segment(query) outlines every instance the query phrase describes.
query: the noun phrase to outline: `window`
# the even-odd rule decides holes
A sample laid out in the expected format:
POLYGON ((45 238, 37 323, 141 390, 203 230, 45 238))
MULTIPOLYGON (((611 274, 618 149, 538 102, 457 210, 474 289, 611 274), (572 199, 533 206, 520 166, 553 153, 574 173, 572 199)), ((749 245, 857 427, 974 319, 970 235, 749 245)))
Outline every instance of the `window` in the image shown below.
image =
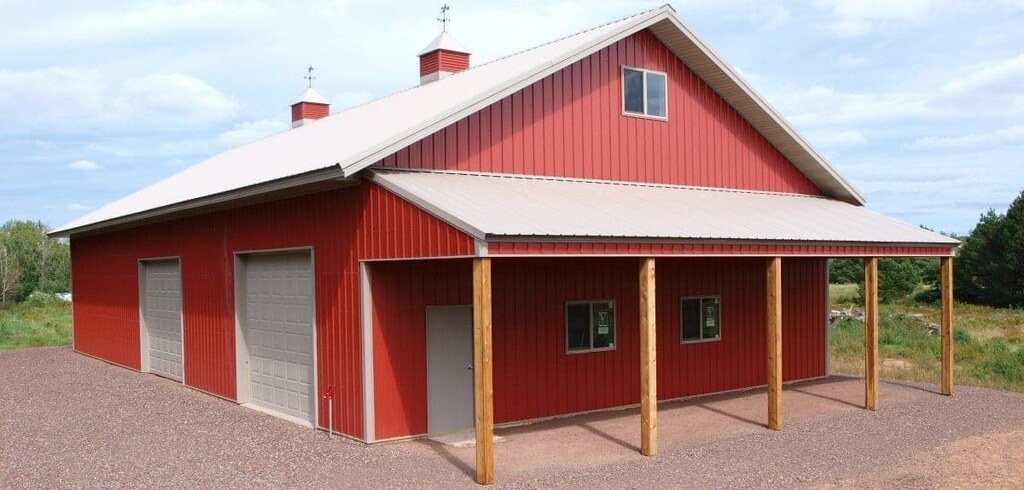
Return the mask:
POLYGON ((667 118, 667 75, 664 73, 623 67, 623 110, 625 114, 658 118, 667 118))
POLYGON ((581 301, 566 303, 566 352, 577 352, 603 350, 610 350, 615 348, 615 307, 613 301, 581 301))
POLYGON ((692 298, 681 298, 681 343, 712 341, 721 339, 720 306, 721 302, 719 297, 696 297, 692 298))

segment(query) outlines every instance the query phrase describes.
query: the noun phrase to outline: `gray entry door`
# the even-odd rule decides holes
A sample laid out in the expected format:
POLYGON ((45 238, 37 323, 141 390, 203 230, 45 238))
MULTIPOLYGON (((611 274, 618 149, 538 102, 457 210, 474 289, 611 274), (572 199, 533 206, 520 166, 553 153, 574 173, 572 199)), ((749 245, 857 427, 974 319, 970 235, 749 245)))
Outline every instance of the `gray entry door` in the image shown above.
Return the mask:
POLYGON ((246 338, 249 357, 250 402, 269 410, 314 423, 314 380, 313 274, 310 253, 303 252, 247 256, 245 260, 246 314, 246 338))
POLYGON ((428 432, 436 434, 474 427, 473 351, 472 309, 468 306, 454 307, 429 307, 426 311, 427 339, 428 432))
POLYGON ((143 283, 144 287, 143 306, 143 321, 148 340, 146 350, 149 372, 181 382, 183 378, 181 291, 180 269, 178 260, 162 260, 160 261, 143 262, 143 283))

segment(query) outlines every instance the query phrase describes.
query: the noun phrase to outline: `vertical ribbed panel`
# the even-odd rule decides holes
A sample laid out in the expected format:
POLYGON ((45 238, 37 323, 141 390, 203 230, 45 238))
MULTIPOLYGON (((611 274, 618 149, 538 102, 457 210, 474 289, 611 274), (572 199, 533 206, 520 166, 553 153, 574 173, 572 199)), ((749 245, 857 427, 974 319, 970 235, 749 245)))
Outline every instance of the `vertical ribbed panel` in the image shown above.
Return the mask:
MULTIPOLYGON (((636 280, 639 258, 494 259, 493 292, 495 422, 506 422, 625 405, 639 402, 638 284, 636 280), (564 308, 566 300, 611 299, 616 301, 617 348, 613 351, 571 354, 565 352, 564 308)), ((658 397, 664 399, 759 385, 766 383, 764 259, 690 259, 664 258, 657 261, 658 397), (699 344, 680 344, 679 298, 697 295, 722 296, 722 341, 699 344)), ((425 333, 424 309, 430 305, 470 304, 470 262, 454 261, 372 265, 375 329, 376 428, 379 439, 427 432, 425 333)), ((784 366, 786 380, 822 376, 825 370, 825 261, 821 259, 787 259, 783 260, 784 366)))
MULTIPOLYGON (((340 189, 111 233, 72 239, 75 344, 78 351, 133 368, 139 369, 138 259, 180 255, 183 287, 185 381, 189 386, 231 399, 236 397, 235 374, 234 253, 247 251, 312 246, 315 262, 318 371, 320 390, 332 384, 336 389, 335 429, 357 437, 362 437, 362 393, 360 364, 358 260, 368 258, 401 258, 473 254, 474 244, 470 238, 371 183, 352 188, 340 189)), ((319 396, 321 426, 327 426, 327 405, 319 396)))
POLYGON ((389 167, 439 169, 530 174, 751 189, 819 195, 820 191, 756 130, 649 32, 644 30, 579 61, 382 160, 381 165, 389 167), (621 66, 631 66, 667 72, 669 83, 667 122, 622 115, 621 66))
POLYGON ((433 305, 468 305, 472 303, 471 260, 453 259, 441 261, 383 262, 370 264, 374 324, 375 434, 378 440, 426 432, 427 422, 426 364, 426 330, 425 307, 433 305))

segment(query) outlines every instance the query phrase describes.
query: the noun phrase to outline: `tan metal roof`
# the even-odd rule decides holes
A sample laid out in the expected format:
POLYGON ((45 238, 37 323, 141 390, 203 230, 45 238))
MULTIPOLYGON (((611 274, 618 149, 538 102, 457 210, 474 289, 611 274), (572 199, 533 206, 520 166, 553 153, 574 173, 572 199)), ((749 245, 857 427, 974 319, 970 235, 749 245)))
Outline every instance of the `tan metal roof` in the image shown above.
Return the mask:
POLYGON ((457 172, 373 170, 372 181, 479 239, 511 238, 566 239, 636 239, 807 242, 875 244, 900 244, 956 246, 956 240, 873 212, 863 207, 832 199, 803 195, 638 183, 457 172))
POLYGON ((865 199, 762 100, 681 21, 672 8, 666 5, 478 66, 431 83, 421 85, 222 153, 92 212, 57 229, 52 234, 63 235, 102 228, 139 219, 231 200, 236 193, 257 194, 265 187, 275 189, 316 176, 326 179, 350 178, 389 155, 597 51, 643 29, 650 29, 826 194, 837 199, 862 204, 865 199))

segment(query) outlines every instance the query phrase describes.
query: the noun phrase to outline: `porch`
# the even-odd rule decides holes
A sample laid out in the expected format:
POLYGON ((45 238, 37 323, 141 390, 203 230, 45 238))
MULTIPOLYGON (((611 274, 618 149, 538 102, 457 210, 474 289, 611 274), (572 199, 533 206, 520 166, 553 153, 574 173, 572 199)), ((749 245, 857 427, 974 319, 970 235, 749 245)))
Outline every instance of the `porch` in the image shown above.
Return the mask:
MULTIPOLYGON (((467 409, 462 427, 477 427, 472 468, 478 483, 491 483, 502 458, 532 458, 549 450, 532 448, 520 457, 514 449, 495 450, 493 427, 540 420, 531 426, 498 430, 498 434, 530 434, 547 426, 581 428, 618 447, 610 456, 626 448, 642 456, 655 456, 662 445, 692 440, 703 432, 741 426, 705 427, 707 414, 663 419, 663 411, 693 404, 673 401, 688 396, 757 387, 742 394, 744 402, 730 409, 706 408, 749 430, 782 429, 787 419, 814 412, 823 400, 839 401, 839 408, 877 410, 880 405, 877 324, 877 257, 865 258, 867 322, 865 380, 847 380, 839 391, 802 392, 782 383, 827 376, 827 268, 823 257, 499 257, 366 263, 364 269, 367 296, 372 306, 373 357, 370 361, 374 373, 367 431, 377 441, 439 432, 429 414, 439 408, 431 399, 430 311, 455 307, 465 311, 466 357, 444 379, 443 386, 466 386, 464 398, 446 391, 440 407, 445 414, 467 409), (603 333, 595 319, 582 348, 572 333, 571 308, 579 303, 609 306, 613 311, 603 333), (700 321, 700 339, 687 338, 686 302, 711 297, 718 308, 711 333, 703 331, 710 324, 700 321), (625 407, 632 410, 583 415, 583 420, 617 420, 606 430, 562 416, 625 407), (623 412, 637 419, 626 423, 623 412)), ((952 394, 951 307, 943 318, 942 394, 952 394)), ((951 257, 942 257, 943 301, 951 305, 951 257)), ((552 461, 573 450, 554 443, 552 461)), ((448 455, 448 446, 430 446, 448 455)), ((588 461, 606 457, 588 453, 588 461)))

